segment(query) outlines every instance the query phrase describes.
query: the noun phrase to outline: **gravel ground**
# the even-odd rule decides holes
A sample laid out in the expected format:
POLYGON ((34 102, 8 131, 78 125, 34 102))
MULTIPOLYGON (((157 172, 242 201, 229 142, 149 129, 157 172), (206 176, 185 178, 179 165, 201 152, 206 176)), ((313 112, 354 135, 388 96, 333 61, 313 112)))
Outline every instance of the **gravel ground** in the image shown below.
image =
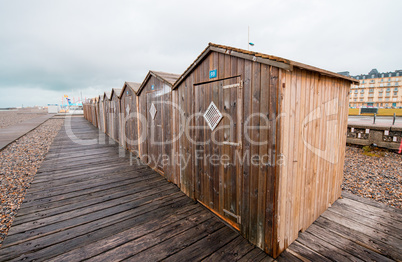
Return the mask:
POLYGON ((344 182, 341 188, 361 197, 370 198, 382 203, 401 209, 402 205, 402 156, 392 152, 380 150, 364 151, 362 148, 347 146, 344 169, 344 182))
POLYGON ((10 126, 15 125, 26 120, 34 118, 47 114, 47 109, 27 108, 23 108, 25 109, 20 109, 13 111, 0 111, 0 128, 4 128, 10 126))
POLYGON ((50 119, 35 129, 8 146, 2 151, 0 151, 0 199, 1 203, 0 210, 0 247, 16 214, 24 198, 26 192, 37 171, 45 157, 54 138, 57 134, 64 122, 64 119, 50 119))

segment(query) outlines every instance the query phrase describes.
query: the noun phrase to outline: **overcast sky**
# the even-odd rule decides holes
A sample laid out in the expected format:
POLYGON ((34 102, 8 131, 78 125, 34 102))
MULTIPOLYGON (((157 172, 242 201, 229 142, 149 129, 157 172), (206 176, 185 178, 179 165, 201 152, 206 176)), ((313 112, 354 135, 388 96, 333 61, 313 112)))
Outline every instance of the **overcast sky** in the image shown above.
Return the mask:
POLYGON ((149 69, 181 74, 188 67, 210 42, 247 49, 247 29, 250 25, 250 39, 255 45, 251 50, 278 56, 337 72, 350 71, 352 75, 366 73, 375 67, 381 72, 402 69, 402 55, 401 50, 402 0, 388 1, 327 1, 323 0, 307 1, 266 0, 262 1, 247 0, 239 1, 130 1, 40 0, 0 0, 0 107, 43 105, 50 103, 60 103, 64 93, 77 99, 82 91, 82 97, 92 97, 114 87, 122 87, 124 81, 142 82, 149 69))

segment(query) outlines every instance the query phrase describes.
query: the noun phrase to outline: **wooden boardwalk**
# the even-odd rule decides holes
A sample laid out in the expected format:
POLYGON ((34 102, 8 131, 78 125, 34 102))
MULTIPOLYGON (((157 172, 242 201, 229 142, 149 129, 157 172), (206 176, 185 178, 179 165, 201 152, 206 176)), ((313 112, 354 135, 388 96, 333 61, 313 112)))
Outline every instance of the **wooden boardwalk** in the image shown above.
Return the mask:
MULTIPOLYGON (((33 182, 0 251, 0 260, 30 261, 35 260, 68 261, 88 260, 93 261, 156 261, 160 260, 173 261, 273 261, 265 253, 251 245, 236 232, 223 223, 204 207, 186 197, 177 187, 149 168, 133 160, 131 166, 129 155, 124 156, 119 155, 119 146, 107 143, 102 144, 82 145, 72 142, 63 127, 57 136, 43 164, 33 182)), ((277 261, 366 261, 370 260, 383 261, 393 259, 402 260, 402 211, 387 207, 375 202, 344 193, 344 198, 339 200, 327 211, 279 257, 277 261)), ((79 139, 98 139, 99 135, 96 128, 81 117, 74 117, 72 121, 72 130, 79 139)))

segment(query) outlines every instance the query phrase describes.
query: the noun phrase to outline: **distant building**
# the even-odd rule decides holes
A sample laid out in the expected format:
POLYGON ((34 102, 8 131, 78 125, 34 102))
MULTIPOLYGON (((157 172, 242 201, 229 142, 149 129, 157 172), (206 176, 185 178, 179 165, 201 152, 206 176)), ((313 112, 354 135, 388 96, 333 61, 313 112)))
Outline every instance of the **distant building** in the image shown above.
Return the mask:
MULTIPOLYGON (((389 72, 379 73, 377 69, 373 69, 367 74, 352 76, 351 77, 360 81, 360 85, 352 85, 349 103, 349 107, 368 107, 391 108, 395 108, 402 107, 402 70, 397 70, 393 72, 389 72)), ((349 75, 349 72, 339 72, 343 75, 349 75)))

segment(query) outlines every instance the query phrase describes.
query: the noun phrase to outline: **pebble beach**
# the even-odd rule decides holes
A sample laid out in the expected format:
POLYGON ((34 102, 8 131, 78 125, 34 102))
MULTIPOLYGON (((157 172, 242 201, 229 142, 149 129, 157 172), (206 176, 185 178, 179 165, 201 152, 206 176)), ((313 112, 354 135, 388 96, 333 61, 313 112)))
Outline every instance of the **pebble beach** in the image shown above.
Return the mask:
POLYGON ((372 199, 378 202, 386 204, 393 207, 401 209, 402 207, 402 155, 393 152, 382 150, 378 150, 374 149, 367 154, 361 147, 347 146, 346 150, 344 168, 344 181, 342 185, 342 189, 350 192, 358 196, 372 199))
POLYGON ((37 171, 44 159, 54 138, 57 134, 64 122, 64 119, 50 119, 34 130, 12 143, 0 152, 0 199, 1 203, 0 210, 0 247, 22 202, 26 192, 37 171))

